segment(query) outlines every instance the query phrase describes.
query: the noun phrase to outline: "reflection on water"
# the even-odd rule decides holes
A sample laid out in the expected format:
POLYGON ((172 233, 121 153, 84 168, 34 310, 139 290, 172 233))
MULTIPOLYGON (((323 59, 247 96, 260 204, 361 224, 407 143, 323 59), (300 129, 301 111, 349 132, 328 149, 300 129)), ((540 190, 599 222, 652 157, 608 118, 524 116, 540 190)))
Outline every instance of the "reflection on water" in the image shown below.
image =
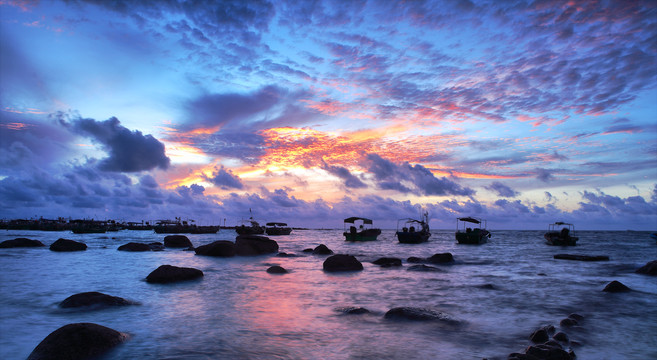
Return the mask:
MULTIPOLYGON (((344 242, 340 231, 320 231, 294 231, 291 236, 271 237, 279 243, 280 251, 298 255, 294 257, 261 256, 253 257, 217 258, 197 256, 192 252, 179 250, 141 253, 118 252, 115 248, 130 241, 162 241, 164 235, 135 231, 123 231, 107 236, 7 231, 0 234, 0 241, 24 236, 50 244, 61 236, 88 243, 88 251, 76 253, 54 253, 46 249, 0 249, 0 358, 24 359, 41 340, 56 328, 72 322, 94 322, 131 334, 131 339, 109 354, 107 358, 176 359, 297 359, 320 358, 343 359, 460 359, 503 358, 528 346, 528 335, 544 323, 556 324, 573 311, 586 316, 580 327, 568 330, 568 334, 582 344, 576 351, 579 359, 656 358, 657 302, 655 278, 633 273, 636 268, 657 257, 657 246, 635 233, 618 232, 592 233, 580 232, 580 245, 574 248, 546 247, 539 231, 495 231, 490 242, 479 246, 457 245, 451 231, 436 231, 428 243, 414 245, 396 243, 393 231, 384 231, 378 241, 365 243, 344 242), (63 311, 55 305, 70 295, 85 291, 99 291, 142 303, 138 306, 90 311, 63 311), (335 252, 353 254, 364 263, 364 271, 339 274, 323 272, 322 263, 327 256, 309 255, 302 250, 324 243, 335 252), (398 306, 422 307, 444 312, 461 321, 459 326, 438 322, 391 321, 384 318, 385 311, 398 306), (205 273, 201 280, 165 285, 148 284, 143 280, 151 271, 163 264, 199 268, 205 273), (454 253, 455 265, 438 265, 438 272, 408 272, 408 256, 426 257, 443 252, 454 253), (557 252, 610 256, 610 261, 590 263, 552 259, 557 252), (637 291, 626 294, 610 294, 600 291, 610 280, 619 280, 637 291), (402 268, 382 268, 370 262, 386 255, 404 259, 402 268), (345 314, 340 308, 361 306, 371 311, 366 314, 345 314), (281 265, 291 272, 276 276, 265 271, 271 265, 281 265)), ((196 247, 217 240, 234 240, 235 232, 223 230, 216 234, 188 235, 196 247)))

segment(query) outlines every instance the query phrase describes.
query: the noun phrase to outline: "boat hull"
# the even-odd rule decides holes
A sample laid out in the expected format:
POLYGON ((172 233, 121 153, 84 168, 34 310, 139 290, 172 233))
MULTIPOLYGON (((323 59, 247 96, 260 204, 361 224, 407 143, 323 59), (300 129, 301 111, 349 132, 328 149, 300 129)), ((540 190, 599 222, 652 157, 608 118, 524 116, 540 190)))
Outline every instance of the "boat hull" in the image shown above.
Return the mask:
POLYGON ((289 235, 292 231, 292 229, 290 228, 280 228, 276 227, 278 228, 266 228, 265 232, 266 232, 267 235, 289 235))
POLYGON ((265 229, 264 228, 260 226, 256 227, 239 226, 235 228, 236 232, 240 235, 260 235, 265 233, 265 229))
POLYGON ((461 244, 469 244, 474 245, 483 244, 487 242, 491 235, 487 230, 474 229, 469 232, 456 232, 455 236, 458 243, 461 244))
POLYGON ((381 231, 380 229, 367 229, 359 232, 355 232, 351 231, 342 233, 345 237, 345 241, 357 242, 358 241, 373 241, 377 240, 378 235, 380 235, 381 231))
POLYGON ((578 239, 578 237, 565 236, 565 237, 560 234, 560 232, 549 232, 543 235, 548 245, 557 246, 575 246, 578 239))
POLYGON ((431 235, 430 233, 416 232, 396 232, 396 235, 400 243, 419 244, 417 243, 427 242, 431 235))

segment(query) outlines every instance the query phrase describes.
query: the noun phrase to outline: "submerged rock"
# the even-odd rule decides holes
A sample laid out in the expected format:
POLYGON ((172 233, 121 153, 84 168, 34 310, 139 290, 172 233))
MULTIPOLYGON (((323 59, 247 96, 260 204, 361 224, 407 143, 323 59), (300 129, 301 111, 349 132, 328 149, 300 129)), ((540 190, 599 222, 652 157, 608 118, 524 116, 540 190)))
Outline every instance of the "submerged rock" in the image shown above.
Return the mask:
POLYGON ((50 250, 59 252, 76 251, 83 251, 87 249, 87 245, 83 243, 72 240, 60 238, 52 244, 50 246, 50 250))
POLYGON ((316 255, 329 255, 333 254, 333 251, 329 249, 326 245, 322 244, 319 245, 313 249, 312 248, 312 253, 316 255))
POLYGON ((564 254, 555 254, 557 255, 553 255, 554 259, 576 260, 579 261, 608 261, 610 257, 606 256, 592 256, 586 255, 564 254))
POLYGON ((398 307, 390 309, 384 316, 386 319, 400 319, 420 321, 440 321, 458 325, 460 322, 449 315, 442 312, 436 311, 430 309, 410 307, 398 307))
POLYGON ((46 246, 39 240, 34 240, 26 238, 16 238, 12 240, 7 240, 0 243, 0 248, 7 248, 28 247, 42 247, 46 246))
POLYGON ((122 251, 140 252, 143 251, 151 251, 151 247, 147 244, 141 243, 131 242, 120 246, 117 250, 122 251))
POLYGON ((329 257, 324 261, 323 266, 323 270, 331 272, 349 271, 353 271, 364 270, 361 262, 357 260, 354 256, 342 254, 338 254, 329 257))
POLYGON ((158 242, 152 242, 148 244, 152 251, 164 251, 165 249, 164 245, 162 243, 158 242))
POLYGON ((444 272, 443 270, 436 267, 423 264, 415 264, 417 265, 412 265, 407 268, 407 271, 417 271, 436 272, 444 272))
POLYGON ((408 259, 407 257, 407 262, 410 263, 422 263, 426 260, 425 259, 418 257, 409 257, 408 259))
POLYGON ((345 314, 354 314, 356 315, 369 313, 371 312, 367 309, 362 307, 345 307, 341 308, 337 308, 336 310, 345 314))
POLYGON ((85 292, 83 293, 79 293, 68 297, 59 304, 59 307, 64 308, 87 307, 118 306, 134 305, 135 303, 119 297, 113 296, 98 292, 85 292))
POLYGON ((189 239, 184 235, 169 235, 164 237, 164 246, 168 248, 186 248, 193 247, 193 245, 189 239))
POLYGON ((615 281, 615 280, 606 285, 606 287, 602 290, 605 292, 617 293, 620 292, 627 292, 631 291, 631 289, 625 285, 618 281, 615 281))
POLYGON ((269 239, 268 237, 255 235, 240 235, 236 237, 235 246, 235 251, 237 255, 246 256, 260 255, 273 253, 277 253, 279 248, 278 243, 274 240, 269 239))
POLYGON ((390 257, 384 257, 376 260, 371 263, 384 267, 402 266, 402 260, 398 258, 390 257))
POLYGON ((126 340, 128 336, 125 334, 104 326, 92 323, 72 323, 64 326, 54 331, 41 341, 27 358, 29 360, 84 359, 96 358, 126 340))
POLYGON ((429 262, 435 264, 439 264, 450 263, 454 262, 454 259, 452 254, 448 252, 449 253, 441 253, 435 254, 426 260, 429 262))
POLYGON ((655 276, 657 276, 657 260, 654 260, 649 262, 645 265, 635 271, 637 273, 655 276))
POLYGON ((225 240, 220 240, 208 244, 197 247, 195 250, 196 255, 210 256, 221 257, 232 257, 236 255, 235 246, 233 242, 225 240))
POLYGON ((284 274, 289 272, 284 268, 280 266, 277 265, 269 267, 266 271, 269 273, 274 274, 284 274))
POLYGON ((202 271, 194 268, 178 267, 170 265, 162 265, 147 276, 146 281, 150 283, 168 283, 191 280, 199 278, 204 276, 202 271))

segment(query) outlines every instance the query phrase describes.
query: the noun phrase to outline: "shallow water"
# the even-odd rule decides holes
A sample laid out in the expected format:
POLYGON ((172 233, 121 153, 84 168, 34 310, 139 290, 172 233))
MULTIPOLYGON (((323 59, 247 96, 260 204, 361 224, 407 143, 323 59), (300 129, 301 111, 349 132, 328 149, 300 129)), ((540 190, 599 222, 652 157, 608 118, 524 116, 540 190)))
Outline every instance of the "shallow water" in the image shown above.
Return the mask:
MULTIPOLYGON (((566 248, 545 246, 541 231, 494 231, 489 243, 481 245, 456 245, 452 231, 435 231, 427 244, 398 244, 392 230, 384 230, 377 242, 345 243, 340 230, 296 230, 289 236, 270 237, 278 242, 280 251, 300 255, 296 257, 269 256, 222 258, 196 256, 194 252, 168 249, 160 252, 122 252, 115 249, 129 241, 162 241, 165 236, 142 230, 102 234, 74 234, 67 232, 0 231, 0 241, 22 237, 37 239, 48 245, 61 237, 85 242, 90 247, 85 252, 59 253, 43 248, 0 249, 0 359, 23 359, 51 332, 68 323, 93 322, 130 334, 130 339, 105 356, 109 359, 213 359, 220 358, 243 359, 504 359, 512 352, 520 352, 530 345, 528 336, 541 325, 555 324, 573 312, 586 316, 578 327, 563 330, 581 345, 573 347, 578 359, 657 359, 657 278, 638 274, 633 271, 657 257, 657 244, 644 232, 579 232, 579 246, 566 248), (58 309, 57 304, 74 293, 98 291, 138 302, 142 305, 87 311, 58 309), (354 254, 364 265, 364 271, 333 274, 321 270, 325 256, 306 255, 301 251, 324 243, 336 253, 354 254), (144 279, 151 271, 163 264, 199 268, 205 273, 201 280, 165 285, 147 284, 144 279), (446 313, 461 323, 390 321, 383 316, 388 309, 400 306, 422 307, 446 313), (407 272, 409 256, 425 257, 451 251, 456 261, 453 265, 438 265, 440 272, 407 272), (555 253, 607 255, 611 261, 585 262, 552 259, 555 253), (402 268, 382 268, 370 262, 387 255, 404 259, 402 268), (618 280, 636 291, 611 295, 601 291, 611 280, 618 280), (370 314, 348 315, 339 309, 352 306, 370 309, 370 314), (289 273, 275 276, 265 271, 270 265, 282 265, 289 273)), ((187 235, 196 247, 217 240, 234 240, 236 234, 228 229, 215 234, 187 235)))

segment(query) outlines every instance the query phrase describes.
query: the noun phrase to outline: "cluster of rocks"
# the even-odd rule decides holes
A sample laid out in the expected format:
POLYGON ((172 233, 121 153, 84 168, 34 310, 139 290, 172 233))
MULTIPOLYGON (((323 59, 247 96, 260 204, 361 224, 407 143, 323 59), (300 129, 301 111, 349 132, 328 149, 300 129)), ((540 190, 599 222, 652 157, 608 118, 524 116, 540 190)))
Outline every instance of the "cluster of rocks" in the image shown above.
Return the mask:
MULTIPOLYGON (((384 314, 384 318, 388 320, 407 321, 435 321, 451 325, 461 325, 465 323, 461 320, 459 320, 448 314, 443 312, 427 308, 411 307, 396 307, 390 309, 384 314)), ((344 314, 354 315, 369 314, 373 312, 363 307, 342 307, 335 310, 344 314)))
MULTIPOLYGON (((564 331, 557 331, 554 325, 546 325, 533 332, 530 336, 530 341, 534 344, 527 347, 523 353, 511 353, 508 358, 510 360, 568 360, 575 359, 576 355, 571 347, 580 344, 576 341, 572 340, 564 331)), ((565 318, 560 321, 561 328, 577 326, 581 322, 584 316, 574 313, 565 318)))

